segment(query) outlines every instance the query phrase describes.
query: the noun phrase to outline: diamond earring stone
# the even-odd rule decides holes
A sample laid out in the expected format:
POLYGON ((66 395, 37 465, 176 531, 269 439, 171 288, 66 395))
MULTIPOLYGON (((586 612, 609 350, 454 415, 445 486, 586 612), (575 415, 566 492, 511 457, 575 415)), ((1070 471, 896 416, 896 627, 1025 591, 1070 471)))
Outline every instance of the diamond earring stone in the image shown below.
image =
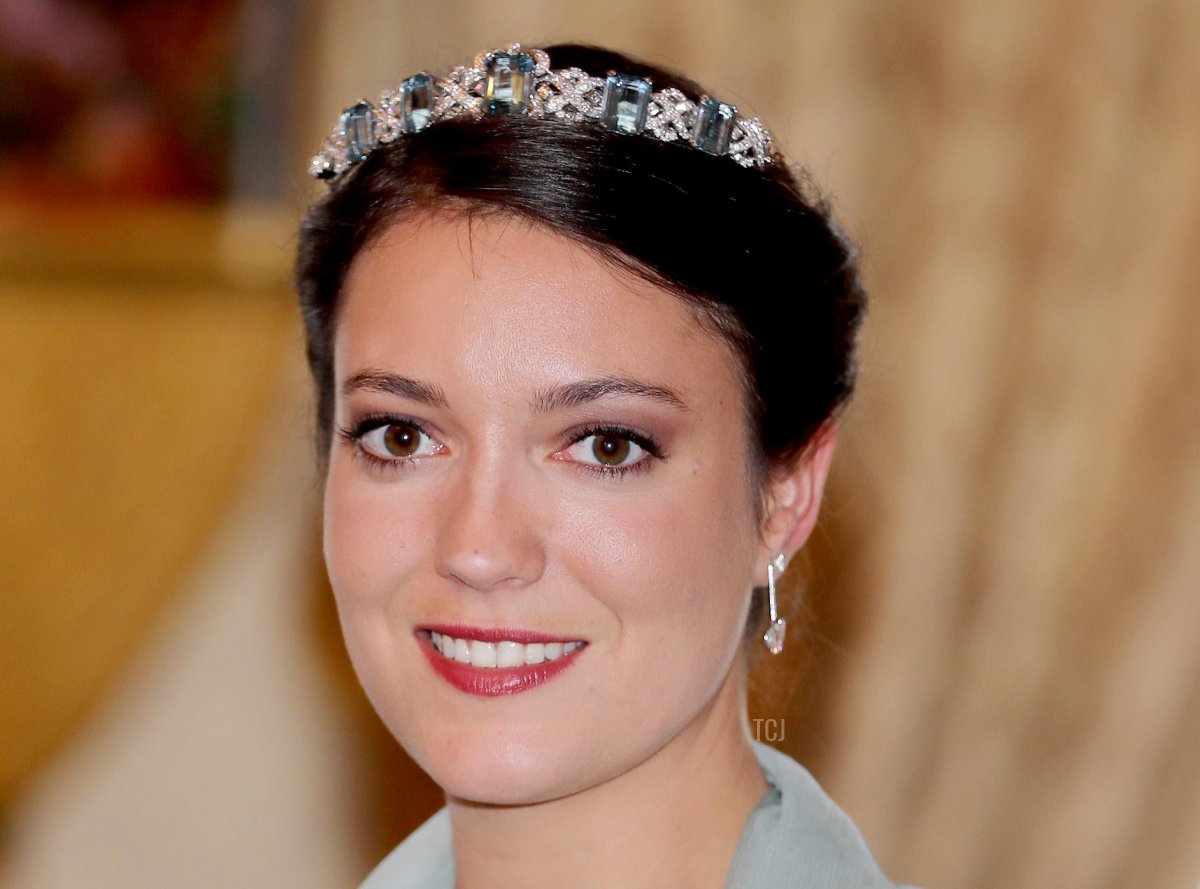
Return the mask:
POLYGON ((763 636, 763 640, 769 652, 773 655, 778 655, 783 651, 786 632, 786 620, 778 618, 771 622, 763 636))

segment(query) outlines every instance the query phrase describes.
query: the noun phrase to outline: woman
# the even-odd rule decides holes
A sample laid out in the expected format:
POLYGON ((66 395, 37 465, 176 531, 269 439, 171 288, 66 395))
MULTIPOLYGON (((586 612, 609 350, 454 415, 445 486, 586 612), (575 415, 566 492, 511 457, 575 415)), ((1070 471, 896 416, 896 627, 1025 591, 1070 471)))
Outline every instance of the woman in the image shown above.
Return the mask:
POLYGON ((297 276, 318 400, 318 439, 324 477, 325 555, 349 652, 368 697, 400 743, 446 792, 447 806, 389 856, 363 884, 369 887, 600 886, 888 886, 854 827, 796 762, 749 739, 744 688, 751 648, 781 649, 785 625, 774 600, 775 578, 812 530, 836 439, 835 418, 854 387, 854 338, 865 306, 851 249, 822 205, 785 165, 763 127, 679 77, 612 52, 566 44, 542 50, 497 49, 443 78, 415 74, 379 103, 349 108, 312 166, 332 187, 303 223, 297 276))

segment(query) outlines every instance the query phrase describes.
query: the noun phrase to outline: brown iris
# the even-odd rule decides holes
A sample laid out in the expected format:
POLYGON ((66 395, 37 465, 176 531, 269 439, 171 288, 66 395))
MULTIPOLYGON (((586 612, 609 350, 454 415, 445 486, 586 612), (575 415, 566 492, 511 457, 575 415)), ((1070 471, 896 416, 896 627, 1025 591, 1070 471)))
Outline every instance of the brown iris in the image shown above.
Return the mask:
POLYGON ((389 454, 399 457, 405 457, 412 456, 419 447, 421 433, 419 429, 410 424, 392 424, 387 427, 383 436, 383 444, 389 454))
POLYGON ((624 462, 630 454, 631 446, 629 440, 617 435, 609 434, 595 434, 592 449, 594 457, 603 465, 618 465, 624 462))

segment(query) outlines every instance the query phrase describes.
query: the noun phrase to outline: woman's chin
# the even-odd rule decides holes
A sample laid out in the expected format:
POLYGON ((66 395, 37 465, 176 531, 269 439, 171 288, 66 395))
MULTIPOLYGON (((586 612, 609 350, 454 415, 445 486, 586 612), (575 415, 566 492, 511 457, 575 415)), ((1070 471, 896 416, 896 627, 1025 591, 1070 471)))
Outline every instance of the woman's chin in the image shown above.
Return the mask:
MULTIPOLYGON (((413 755, 416 760, 449 797, 473 804, 503 806, 531 805, 567 796, 592 783, 547 746, 513 742, 505 743, 492 739, 490 743, 468 745, 460 743, 442 748, 428 755, 413 755)), ((414 754, 423 754, 425 751, 409 751, 414 754)))
POLYGON ((467 803, 492 806, 518 806, 535 804, 568 795, 569 791, 546 780, 545 769, 539 774, 530 774, 522 769, 510 769, 500 765, 492 769, 456 769, 446 772, 430 772, 432 778, 451 798, 467 803))

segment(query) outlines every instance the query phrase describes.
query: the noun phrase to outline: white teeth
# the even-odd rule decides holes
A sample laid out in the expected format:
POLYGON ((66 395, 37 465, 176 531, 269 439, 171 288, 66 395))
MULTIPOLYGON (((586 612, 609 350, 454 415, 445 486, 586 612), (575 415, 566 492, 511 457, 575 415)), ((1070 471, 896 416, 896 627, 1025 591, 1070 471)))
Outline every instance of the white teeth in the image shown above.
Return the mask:
POLYGON ((519 643, 508 641, 500 641, 496 647, 496 667, 512 667, 519 666, 525 663, 525 647, 519 643))
POLYGON ((496 644, 473 639, 470 643, 470 660, 472 665, 478 667, 493 668, 497 666, 496 644))
POLYGON ((430 636, 433 647, 447 658, 482 668, 509 668, 524 665, 536 665, 548 661, 554 661, 583 647, 585 643, 581 641, 525 644, 504 640, 495 643, 472 639, 458 638, 431 631, 430 636))

